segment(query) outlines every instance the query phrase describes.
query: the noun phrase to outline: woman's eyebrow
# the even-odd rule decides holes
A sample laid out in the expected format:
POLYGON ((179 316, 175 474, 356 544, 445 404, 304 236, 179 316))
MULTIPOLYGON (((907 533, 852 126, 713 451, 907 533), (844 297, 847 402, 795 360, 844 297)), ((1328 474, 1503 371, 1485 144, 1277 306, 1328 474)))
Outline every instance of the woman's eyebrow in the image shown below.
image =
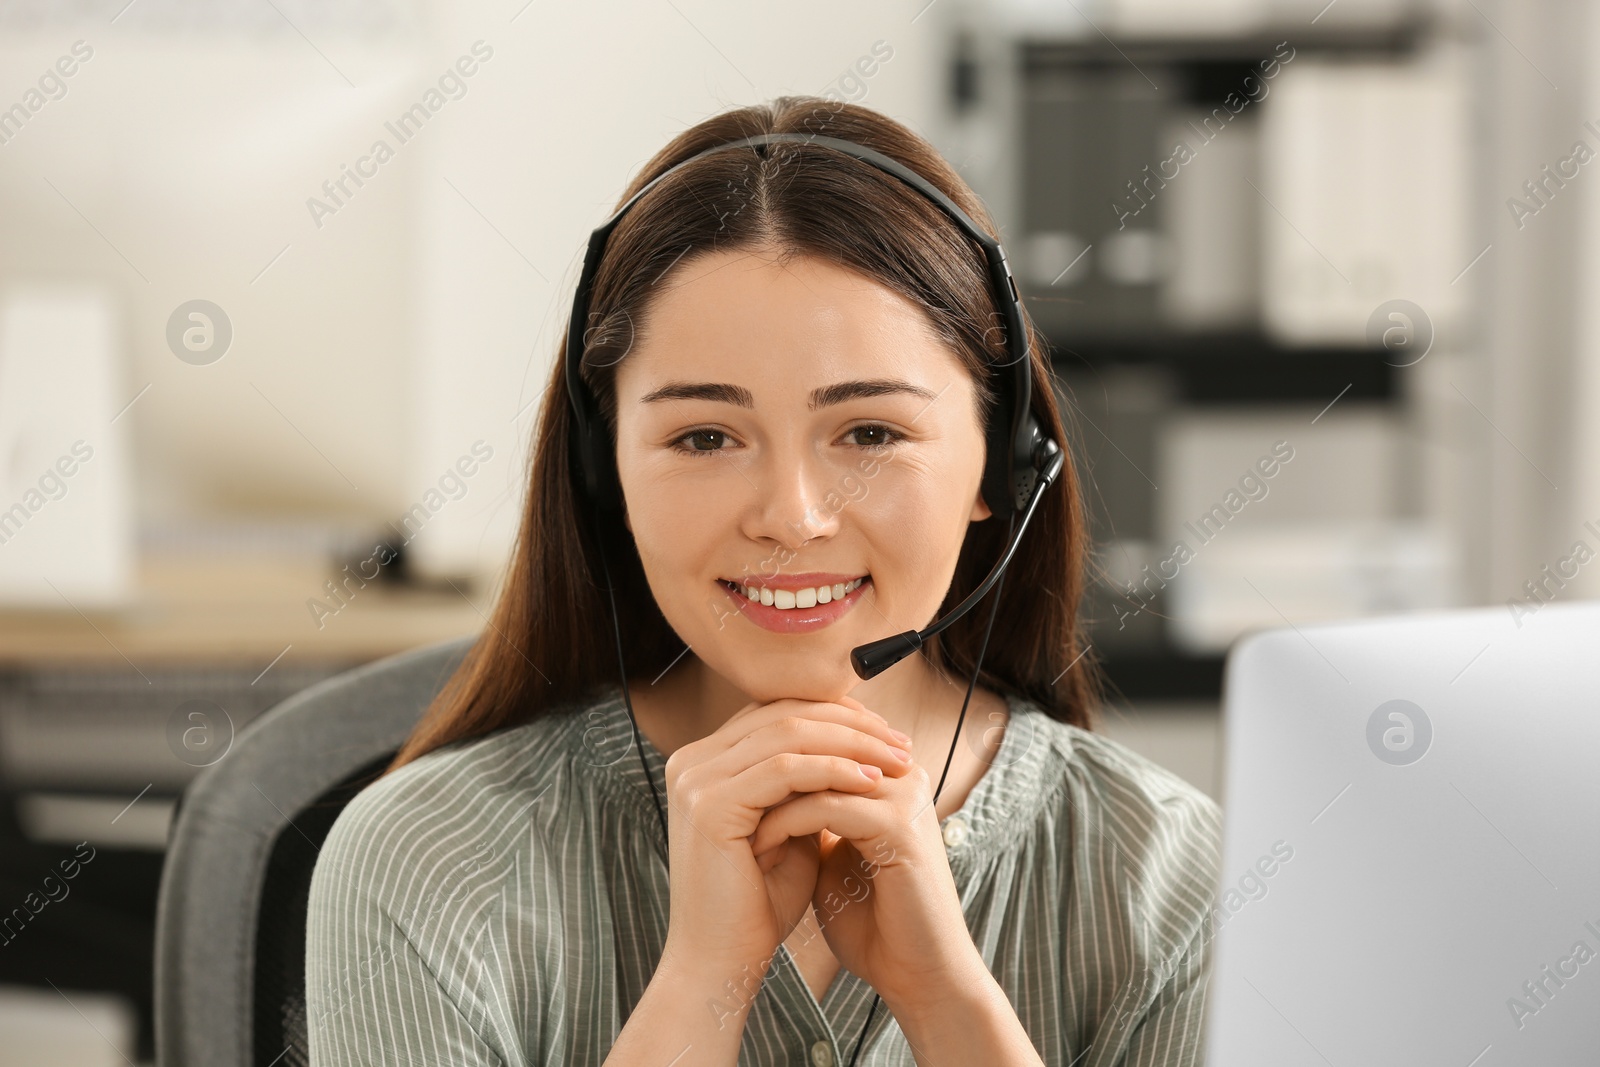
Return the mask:
MULTIPOLYGON (((842 382, 812 390, 808 406, 813 411, 855 399, 897 394, 907 394, 932 402, 938 395, 923 387, 898 379, 872 379, 842 382)), ((726 383, 672 381, 644 395, 639 402, 646 403, 685 399, 704 400, 754 409, 754 396, 747 388, 726 383)))

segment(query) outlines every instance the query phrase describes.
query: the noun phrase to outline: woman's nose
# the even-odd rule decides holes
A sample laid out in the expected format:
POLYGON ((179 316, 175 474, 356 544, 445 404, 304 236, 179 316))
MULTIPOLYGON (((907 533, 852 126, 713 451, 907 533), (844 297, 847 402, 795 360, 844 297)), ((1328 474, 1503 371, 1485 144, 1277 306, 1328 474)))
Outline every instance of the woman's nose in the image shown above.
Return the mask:
POLYGON ((773 450, 766 461, 749 472, 754 485, 755 506, 750 509, 746 532, 757 539, 771 539, 794 550, 813 538, 832 535, 839 528, 839 510, 835 502, 844 499, 840 484, 843 474, 811 451, 792 448, 773 450))

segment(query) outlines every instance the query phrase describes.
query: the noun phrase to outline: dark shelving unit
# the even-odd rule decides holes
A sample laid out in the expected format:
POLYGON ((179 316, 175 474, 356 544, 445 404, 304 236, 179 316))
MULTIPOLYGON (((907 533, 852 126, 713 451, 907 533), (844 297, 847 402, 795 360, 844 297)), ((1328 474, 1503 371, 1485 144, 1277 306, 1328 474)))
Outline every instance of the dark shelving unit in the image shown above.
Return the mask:
MULTIPOLYGON (((1399 369, 1385 349, 1356 345, 1290 345, 1272 338, 1255 318, 1198 328, 1168 320, 1156 284, 1119 283, 1088 267, 1066 285, 1024 272, 1019 279, 1030 314, 1046 339, 1080 474, 1086 484, 1095 551, 1115 553, 1119 542, 1155 539, 1148 486, 1128 471, 1156 462, 1153 439, 1164 419, 1182 410, 1371 403, 1401 407, 1405 401, 1399 369)), ((1161 154, 1156 132, 1183 107, 1209 109, 1243 84, 1286 41, 1299 56, 1403 61, 1419 52, 1440 29, 1436 17, 1412 11, 1381 25, 1284 24, 1230 36, 1190 37, 1088 34, 1066 40, 1035 36, 1014 40, 1011 50, 1020 166, 1016 215, 1018 259, 1032 233, 1066 233, 1102 254, 1105 233, 1120 229, 1107 206, 1161 154)), ((1117 588, 1095 581, 1086 592, 1083 608, 1089 637, 1106 669, 1112 696, 1130 701, 1208 702, 1220 699, 1225 656, 1189 654, 1170 641, 1161 603, 1118 626, 1117 588)), ((960 108, 981 108, 984 80, 970 37, 953 55, 949 89, 960 108)), ((1165 236, 1172 201, 1158 194, 1137 213, 1137 226, 1165 236)), ((1245 117, 1248 125, 1259 122, 1259 106, 1245 117)))
POLYGON ((1380 349, 1333 347, 1288 347, 1279 345, 1257 332, 1226 335, 1171 335, 1132 339, 1090 339, 1059 343, 1050 337, 1052 363, 1062 372, 1091 371, 1122 365, 1158 368, 1170 374, 1176 389, 1175 399, 1188 407, 1259 403, 1327 403, 1342 394, 1343 398, 1385 402, 1396 400, 1398 380, 1390 353, 1380 349))
POLYGON ((1384 23, 1357 25, 1308 25, 1299 21, 1231 36, 1195 37, 1100 35, 1058 40, 1035 38, 1021 42, 1020 56, 1024 75, 1055 69, 1076 68, 1096 64, 1125 66, 1146 63, 1167 65, 1248 64, 1270 54, 1279 43, 1288 40, 1296 50, 1314 54, 1401 57, 1412 53, 1437 30, 1437 20, 1425 14, 1412 14, 1384 23))
POLYGON ((1196 656, 1166 649, 1149 652, 1123 651, 1106 654, 1102 663, 1107 682, 1107 697, 1136 703, 1155 701, 1164 702, 1215 701, 1221 693, 1225 658, 1220 655, 1196 656))

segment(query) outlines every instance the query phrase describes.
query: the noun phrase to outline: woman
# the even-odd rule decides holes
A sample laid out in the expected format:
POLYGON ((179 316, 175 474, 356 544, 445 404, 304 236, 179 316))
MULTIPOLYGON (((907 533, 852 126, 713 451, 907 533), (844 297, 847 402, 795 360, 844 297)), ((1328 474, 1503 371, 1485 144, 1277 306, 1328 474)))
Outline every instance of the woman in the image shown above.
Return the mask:
MULTIPOLYGON (((1100 685, 1076 618, 1087 564, 1086 526, 1071 462, 1043 497, 990 608, 965 616, 889 669, 863 682, 850 667, 850 649, 940 617, 982 582, 1007 542, 981 491, 993 376, 1007 346, 976 245, 923 195, 851 156, 808 144, 726 149, 694 161, 642 197, 612 233, 593 282, 581 372, 604 412, 626 510, 621 524, 587 525, 584 483, 574 470, 561 346, 547 386, 518 546, 489 625, 386 772, 343 811, 322 849, 311 886, 306 997, 312 1063, 587 1064, 1030 1064, 1141 1067, 1198 1063, 1219 823, 1216 804, 1171 774, 1093 731, 1100 685)), ((715 115, 673 140, 636 177, 622 204, 662 172, 710 147, 762 132, 818 133, 874 148, 924 176, 993 234, 978 198, 921 137, 870 109, 805 96, 715 115)), ((1065 442, 1042 337, 1032 336, 1032 410, 1050 437, 1065 442)))

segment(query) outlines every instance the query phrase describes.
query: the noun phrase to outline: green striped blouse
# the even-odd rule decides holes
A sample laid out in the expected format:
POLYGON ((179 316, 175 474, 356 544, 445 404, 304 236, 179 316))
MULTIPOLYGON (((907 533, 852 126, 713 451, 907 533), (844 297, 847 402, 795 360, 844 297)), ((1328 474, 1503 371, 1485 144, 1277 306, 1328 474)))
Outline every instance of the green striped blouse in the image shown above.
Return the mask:
MULTIPOLYGON (((522 1067, 601 1064, 650 980, 664 944, 669 910, 667 851, 619 687, 597 700, 545 719, 433 751, 362 790, 337 818, 314 869, 308 916, 306 1010, 313 1067, 390 1064, 522 1067)), ((1011 715, 996 756, 958 811, 941 820, 951 869, 975 943, 1048 1067, 1149 1067, 1199 1064, 1220 831, 1219 807, 1199 790, 1113 740, 1057 721, 1032 702, 1008 696, 1011 715)), ((873 1004, 872 987, 842 967, 818 1003, 786 948, 780 945, 748 1014, 738 1064, 844 1067, 873 1004)), ((879 1004, 857 1063, 863 1067, 916 1063, 887 1005, 879 1004)), ((645 757, 660 789, 666 758, 645 738, 645 757)), ((738 991, 731 990, 719 1016, 739 1010, 738 991)))

